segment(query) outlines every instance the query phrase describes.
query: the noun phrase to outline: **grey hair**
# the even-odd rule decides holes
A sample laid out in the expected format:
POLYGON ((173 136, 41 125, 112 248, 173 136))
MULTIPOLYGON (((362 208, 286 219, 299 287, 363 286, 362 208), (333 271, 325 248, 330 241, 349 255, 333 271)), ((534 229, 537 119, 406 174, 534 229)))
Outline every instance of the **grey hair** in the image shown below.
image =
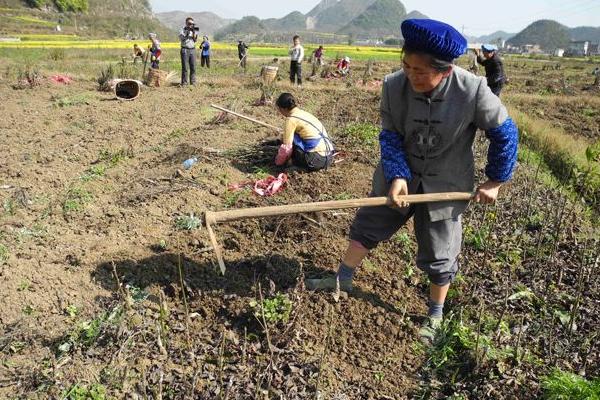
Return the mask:
POLYGON ((454 65, 453 61, 449 61, 441 59, 435 56, 425 52, 416 50, 405 46, 402 49, 404 54, 418 54, 427 56, 430 60, 430 66, 436 71, 441 73, 446 72, 454 65))

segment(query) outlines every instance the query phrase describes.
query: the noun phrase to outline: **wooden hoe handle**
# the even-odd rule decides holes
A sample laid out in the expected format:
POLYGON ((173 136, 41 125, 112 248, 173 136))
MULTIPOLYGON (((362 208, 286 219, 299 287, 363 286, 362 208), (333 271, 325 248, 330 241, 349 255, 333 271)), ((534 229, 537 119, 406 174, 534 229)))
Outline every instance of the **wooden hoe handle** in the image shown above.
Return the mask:
MULTIPOLYGON (((221 250, 211 225, 221 222, 233 221, 246 219, 278 216, 303 213, 345 209, 364 207, 371 207, 391 205, 392 203, 388 197, 361 198, 360 199, 305 203, 289 205, 275 206, 232 210, 215 212, 207 211, 205 214, 206 227, 222 273, 225 274, 225 265, 223 259, 221 250)), ((423 194, 400 196, 399 200, 405 201, 410 204, 428 203, 450 201, 470 201, 473 197, 473 193, 453 192, 443 193, 423 194)))

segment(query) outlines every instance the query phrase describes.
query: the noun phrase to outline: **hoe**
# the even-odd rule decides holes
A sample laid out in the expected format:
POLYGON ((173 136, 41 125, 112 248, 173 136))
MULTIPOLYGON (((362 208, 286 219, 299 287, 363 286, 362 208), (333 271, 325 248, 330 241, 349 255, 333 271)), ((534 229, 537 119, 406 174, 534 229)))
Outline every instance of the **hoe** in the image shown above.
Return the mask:
MULTIPOLYGON (((307 203, 232 210, 215 212, 205 211, 205 222, 211 243, 213 248, 222 274, 225 274, 226 269, 222 253, 215 234, 212 228, 217 223, 249 219, 297 214, 364 207, 389 206, 393 204, 388 197, 374 197, 358 199, 307 203)), ((410 204, 429 203, 451 201, 470 201, 473 197, 473 193, 451 192, 445 193, 420 194, 401 196, 397 199, 410 204)))

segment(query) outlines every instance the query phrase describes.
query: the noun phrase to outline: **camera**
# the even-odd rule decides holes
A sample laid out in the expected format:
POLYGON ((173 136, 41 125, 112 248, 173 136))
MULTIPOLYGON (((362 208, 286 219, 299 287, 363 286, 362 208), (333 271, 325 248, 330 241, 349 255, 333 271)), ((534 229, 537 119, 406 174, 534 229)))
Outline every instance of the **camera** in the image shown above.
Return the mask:
POLYGON ((190 31, 200 32, 200 28, 194 25, 190 25, 192 26, 186 26, 186 29, 190 31))

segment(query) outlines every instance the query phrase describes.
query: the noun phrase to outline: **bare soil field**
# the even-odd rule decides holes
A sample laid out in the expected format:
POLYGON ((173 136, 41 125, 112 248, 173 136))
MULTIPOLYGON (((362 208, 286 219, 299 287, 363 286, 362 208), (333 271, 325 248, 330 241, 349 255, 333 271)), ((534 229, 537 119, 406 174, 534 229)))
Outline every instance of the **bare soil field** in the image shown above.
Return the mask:
MULTIPOLYGON (((278 126, 284 122, 273 107, 253 106, 261 93, 255 73, 202 76, 194 88, 146 88, 135 101, 116 101, 110 93, 99 92, 90 75, 63 86, 46 81, 31 89, 13 90, 14 77, 7 73, 0 85, 0 132, 0 293, 0 398, 15 399, 109 398, 146 399, 515 399, 537 398, 543 394, 542 380, 557 368, 591 378, 599 376, 600 280, 597 219, 569 189, 562 187, 535 153, 523 148, 514 181, 503 189, 499 203, 491 207, 471 206, 466 214, 461 278, 451 290, 443 339, 431 350, 420 345, 416 334, 425 312, 427 282, 414 265, 415 244, 410 226, 373 252, 357 274, 355 291, 348 295, 307 292, 302 279, 335 270, 347 243, 346 236, 355 211, 334 212, 220 224, 215 229, 224 251, 227 273, 219 274, 206 230, 200 226, 203 211, 362 197, 368 196, 372 173, 378 161, 377 126, 380 93, 377 84, 359 85, 365 65, 359 64, 353 80, 317 81, 297 90, 280 80, 278 90, 293 90, 303 107, 323 120, 345 159, 329 170, 312 174, 291 170, 286 188, 274 197, 260 198, 247 190, 231 191, 229 185, 282 172, 270 162, 275 154, 270 130, 233 117, 217 122, 213 102, 278 126), (197 155, 200 162, 187 172, 182 161, 197 155)), ((509 103, 592 141, 599 138, 598 94, 581 90, 569 97, 546 98, 520 85, 522 70, 509 65, 513 82, 506 88, 509 103)), ((475 145, 481 172, 487 145, 483 132, 475 145)), ((373 78, 380 79, 397 66, 391 63, 376 63, 373 78)), ((536 82, 555 76, 555 70, 541 72, 536 82)))

